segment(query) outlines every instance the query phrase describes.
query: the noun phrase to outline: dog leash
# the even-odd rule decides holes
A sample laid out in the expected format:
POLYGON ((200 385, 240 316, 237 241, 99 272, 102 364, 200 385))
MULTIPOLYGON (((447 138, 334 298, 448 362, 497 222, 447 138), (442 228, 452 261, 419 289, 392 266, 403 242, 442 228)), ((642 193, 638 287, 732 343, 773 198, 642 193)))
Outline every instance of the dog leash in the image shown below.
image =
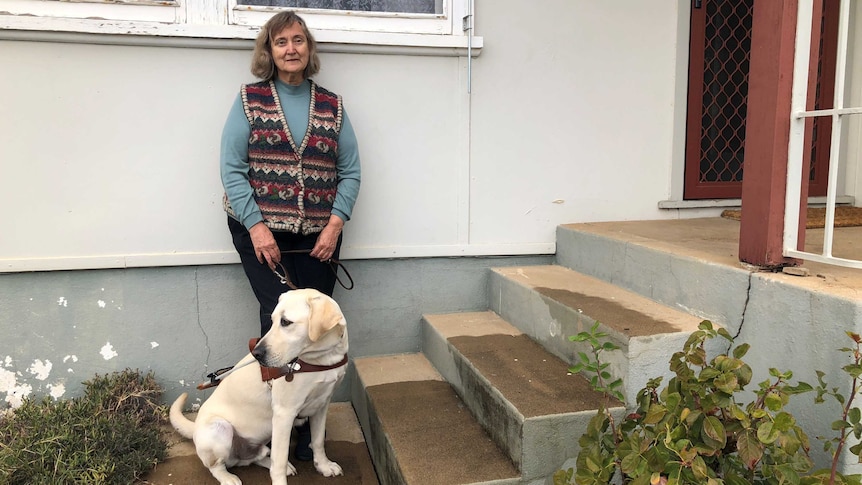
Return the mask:
POLYGON ((197 389, 200 390, 204 390, 219 385, 222 380, 235 371, 241 368, 256 362, 253 356, 247 355, 244 359, 234 366, 220 369, 206 376, 210 381, 198 384, 197 389))
MULTIPOLYGON (((348 291, 354 289, 354 282, 346 267, 338 260, 334 258, 329 259, 321 262, 328 265, 334 274, 337 281, 341 287, 348 291), (350 286, 346 286, 339 276, 338 271, 339 267, 343 270, 349 282, 350 286)), ((270 269, 279 279, 281 283, 286 285, 291 289, 295 290, 299 288, 291 281, 288 273, 282 264, 279 261, 276 268, 270 269), (280 267, 281 272, 278 271, 280 267)), ((301 250, 289 250, 281 251, 282 254, 310 254, 311 249, 305 249, 301 250)))

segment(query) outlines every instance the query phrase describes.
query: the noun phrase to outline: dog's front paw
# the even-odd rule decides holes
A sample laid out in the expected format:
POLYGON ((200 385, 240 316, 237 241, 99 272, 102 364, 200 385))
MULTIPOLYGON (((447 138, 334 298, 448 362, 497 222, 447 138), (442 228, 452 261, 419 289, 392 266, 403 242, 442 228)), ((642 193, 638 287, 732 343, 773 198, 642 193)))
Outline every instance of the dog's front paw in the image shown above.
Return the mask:
POLYGON ((241 479, 237 476, 230 473, 225 470, 225 471, 219 473, 213 472, 213 476, 217 479, 220 485, 242 485, 241 479))
POLYGON ((339 476, 343 474, 343 470, 336 462, 328 460, 319 462, 315 461, 315 466, 319 473, 326 477, 339 476))
POLYGON ((292 476, 297 474, 297 471, 294 465, 288 461, 287 464, 286 476, 292 476))

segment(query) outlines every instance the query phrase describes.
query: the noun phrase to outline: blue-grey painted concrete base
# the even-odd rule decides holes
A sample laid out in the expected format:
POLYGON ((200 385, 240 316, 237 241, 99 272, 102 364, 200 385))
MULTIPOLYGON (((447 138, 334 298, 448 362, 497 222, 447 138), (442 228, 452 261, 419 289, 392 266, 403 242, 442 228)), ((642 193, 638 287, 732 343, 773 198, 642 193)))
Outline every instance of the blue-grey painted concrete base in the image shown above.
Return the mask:
MULTIPOLYGON (((189 392, 191 405, 200 404, 211 392, 194 389, 210 371, 233 365, 247 353, 247 341, 259 335, 257 304, 240 265, 199 266, 0 274, 0 407, 14 405, 25 396, 73 397, 82 394, 82 382, 94 376, 128 368, 152 371, 165 389, 164 401, 171 402, 182 392, 189 392)), ((529 257, 492 257, 432 258, 344 261, 357 286, 350 292, 337 287, 334 297, 338 300, 349 322, 351 357, 411 352, 420 349, 420 321, 422 313, 487 309, 487 267, 547 263, 551 256, 529 257)), ((349 400, 348 382, 335 395, 337 401, 349 400)))

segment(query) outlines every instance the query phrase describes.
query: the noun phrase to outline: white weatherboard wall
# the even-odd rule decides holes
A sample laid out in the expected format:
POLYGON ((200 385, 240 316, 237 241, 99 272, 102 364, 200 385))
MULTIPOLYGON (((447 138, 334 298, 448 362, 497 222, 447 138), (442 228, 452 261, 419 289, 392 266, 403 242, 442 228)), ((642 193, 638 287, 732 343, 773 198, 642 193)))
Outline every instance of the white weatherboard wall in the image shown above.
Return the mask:
MULTIPOLYGON (((398 55, 323 54, 319 83, 343 95, 360 139, 364 184, 345 241, 344 258, 362 258, 553 253, 555 225, 563 222, 678 217, 676 212, 658 211, 655 202, 669 198, 672 160, 677 6, 670 2, 572 2, 559 0, 535 3, 517 1, 477 2, 477 34, 483 36, 485 47, 473 64, 473 95, 466 95, 466 58, 398 55), (637 29, 640 24, 661 28, 637 29)), ((11 271, 224 263, 236 261, 225 227, 217 165, 219 137, 224 117, 241 83, 254 80, 248 73, 249 50, 117 46, 46 42, 1 41, 4 76, 0 76, 0 171, 0 204, 7 208, 4 225, 21 229, 0 236, 0 271, 11 271)))
POLYGON ((471 235, 474 241, 552 241, 557 223, 677 217, 677 213, 659 212, 656 203, 669 197, 673 142, 674 84, 686 81, 675 79, 677 2, 597 2, 543 1, 515 8, 516 1, 498 7, 487 1, 477 15, 477 30, 485 38, 485 49, 475 63, 473 106, 473 158, 471 168, 471 235))

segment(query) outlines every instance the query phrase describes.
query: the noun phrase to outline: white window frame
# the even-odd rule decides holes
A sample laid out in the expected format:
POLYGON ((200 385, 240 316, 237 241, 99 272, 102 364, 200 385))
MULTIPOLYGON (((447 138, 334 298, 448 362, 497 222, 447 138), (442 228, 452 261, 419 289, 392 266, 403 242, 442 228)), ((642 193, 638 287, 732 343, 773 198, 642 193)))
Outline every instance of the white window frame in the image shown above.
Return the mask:
MULTIPOLYGON (((204 47, 236 47, 238 41, 253 40, 266 20, 282 8, 238 5, 236 0, 138 0, 90 1, 0 0, 0 39, 19 40, 57 40, 69 42, 146 45, 200 45, 204 47)), ((464 17, 471 11, 473 0, 444 0, 441 14, 423 14, 388 12, 365 12, 316 9, 295 9, 306 21, 320 43, 321 51, 391 53, 411 53, 450 56, 479 55, 483 40, 463 30, 464 17)))
POLYGON ((83 1, 79 2, 63 1, 21 0, 0 0, 0 10, 4 13, 3 17, 17 18, 22 17, 17 25, 26 28, 35 27, 41 24, 47 30, 54 30, 56 21, 65 20, 101 20, 110 22, 121 21, 132 22, 136 21, 178 23, 183 20, 179 14, 182 10, 179 0, 137 0, 115 1, 111 3, 102 2, 98 3, 83 1), (34 17, 29 20, 25 17, 34 17))
MULTIPOLYGON (((409 34, 425 34, 448 35, 459 32, 453 24, 454 16, 450 15, 454 5, 460 2, 453 0, 444 0, 442 12, 438 14, 424 14, 393 12, 376 12, 299 8, 293 9, 316 30, 375 32, 383 32, 409 34)), ((259 27, 276 12, 284 9, 279 7, 263 7, 240 5, 237 0, 229 0, 229 15, 230 23, 236 25, 259 27)))

